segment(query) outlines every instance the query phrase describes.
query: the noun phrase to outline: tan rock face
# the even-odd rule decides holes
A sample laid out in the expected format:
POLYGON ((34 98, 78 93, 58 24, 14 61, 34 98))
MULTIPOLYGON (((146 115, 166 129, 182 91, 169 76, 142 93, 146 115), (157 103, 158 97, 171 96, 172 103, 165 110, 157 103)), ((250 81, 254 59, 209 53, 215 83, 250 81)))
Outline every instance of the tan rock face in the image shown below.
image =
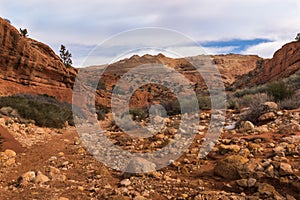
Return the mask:
POLYGON ((222 75, 225 84, 230 84, 234 83, 235 80, 236 82, 237 77, 248 73, 256 68, 256 63, 263 58, 253 55, 243 55, 229 54, 227 55, 220 55, 212 56, 214 62, 218 67, 219 70, 222 75))
POLYGON ((18 93, 41 94, 47 94, 56 97, 61 100, 71 102, 72 86, 75 79, 76 70, 71 67, 67 67, 62 63, 60 59, 49 46, 29 38, 21 37, 17 29, 16 29, 0 17, 0 40, 1 44, 0 49, 0 85, 1 83, 0 95, 9 95, 18 93))

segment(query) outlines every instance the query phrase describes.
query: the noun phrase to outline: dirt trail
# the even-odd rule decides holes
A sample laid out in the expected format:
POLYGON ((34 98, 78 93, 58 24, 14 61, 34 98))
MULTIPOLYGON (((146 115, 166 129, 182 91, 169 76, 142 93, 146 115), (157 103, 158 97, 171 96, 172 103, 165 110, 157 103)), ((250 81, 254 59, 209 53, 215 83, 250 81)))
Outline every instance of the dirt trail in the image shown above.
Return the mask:
POLYGON ((16 152, 19 153, 24 151, 24 149, 21 145, 7 130, 7 129, 0 125, 0 134, 2 145, 0 147, 0 151, 4 151, 6 149, 11 149, 16 152))
POLYGON ((107 168, 97 161, 90 155, 85 152, 81 145, 75 145, 74 140, 77 136, 75 129, 71 127, 59 134, 53 136, 50 140, 43 143, 37 144, 27 149, 24 149, 23 153, 19 153, 16 158, 16 165, 5 169, 1 169, 0 178, 0 199, 52 199, 54 200, 66 196, 70 199, 91 199, 86 197, 88 196, 87 191, 77 190, 79 186, 84 185, 87 180, 92 174, 97 172, 98 174, 103 175, 103 184, 115 185, 118 179, 111 177, 110 173, 107 168), (66 181, 51 181, 42 186, 29 185, 27 186, 19 186, 19 179, 21 175, 29 171, 39 172, 40 171, 44 174, 49 175, 49 166, 53 166, 61 170, 61 174, 66 175, 66 181), (19 191, 14 191, 16 186, 19 191), (1 191, 1 187, 6 190, 1 191))

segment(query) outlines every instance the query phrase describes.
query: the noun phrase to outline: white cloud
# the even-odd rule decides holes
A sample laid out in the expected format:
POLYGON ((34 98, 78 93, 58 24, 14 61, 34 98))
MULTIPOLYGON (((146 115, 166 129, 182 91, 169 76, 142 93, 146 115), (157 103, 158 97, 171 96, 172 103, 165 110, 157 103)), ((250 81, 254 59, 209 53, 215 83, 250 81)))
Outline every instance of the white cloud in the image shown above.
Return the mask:
MULTIPOLYGON (((293 40, 296 34, 299 30, 298 24, 300 24, 300 5, 299 0, 222 0, 184 0, 163 1, 159 0, 146 1, 136 0, 112 0, 108 1, 90 0, 88 2, 83 0, 67 0, 63 1, 59 0, 32 0, 22 1, 0 0, 0 10, 1 16, 10 19, 17 28, 23 27, 28 29, 31 38, 35 38, 48 44, 57 51, 57 47, 62 43, 71 47, 71 44, 96 45, 113 35, 126 30, 130 29, 146 27, 159 27, 173 29, 183 33, 191 37, 196 41, 212 41, 236 39, 247 39, 262 38, 279 41, 293 40)), ((268 51, 274 52, 277 45, 273 44, 264 44, 248 49, 248 52, 258 50, 263 55, 269 55, 268 51)), ((211 49, 207 52, 221 52, 224 50, 211 49)))
POLYGON ((227 46, 225 47, 204 47, 205 52, 210 55, 227 54, 225 53, 231 52, 237 47, 233 46, 227 46))
POLYGON ((298 0, 246 0, 242 1, 238 0, 228 0, 224 1, 216 0, 188 0, 184 1, 178 0, 173 0, 172 3, 155 0, 148 2, 137 0, 118 0, 102 1, 90 0, 88 3, 82 0, 73 1, 47 0, 16 1, 0 0, 1 5, 6 5, 0 8, 1 13, 9 18, 12 18, 12 22, 17 24, 28 25, 34 32, 39 31, 43 37, 52 40, 56 39, 68 42, 73 42, 76 38, 84 44, 92 42, 91 40, 96 40, 101 41, 113 34, 132 28, 136 28, 153 26, 157 26, 175 29, 195 37, 196 40, 203 39, 215 40, 225 38, 243 38, 245 39, 262 36, 266 37, 280 35, 294 29, 295 25, 300 19, 299 5, 298 0), (291 26, 280 29, 286 24, 290 22, 294 23, 294 27, 291 26))
POLYGON ((245 54, 259 55, 260 57, 267 58, 272 58, 272 57, 276 50, 280 49, 283 45, 287 43, 289 41, 272 41, 274 42, 269 42, 263 43, 250 47, 243 52, 240 53, 245 54))

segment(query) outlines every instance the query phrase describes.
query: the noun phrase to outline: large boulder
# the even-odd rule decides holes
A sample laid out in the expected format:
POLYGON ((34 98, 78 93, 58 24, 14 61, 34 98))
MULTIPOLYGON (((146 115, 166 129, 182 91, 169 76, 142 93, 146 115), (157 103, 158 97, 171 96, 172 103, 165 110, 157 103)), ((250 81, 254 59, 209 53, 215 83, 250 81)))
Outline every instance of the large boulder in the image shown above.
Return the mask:
POLYGON ((218 161, 214 169, 214 173, 217 175, 230 180, 234 180, 239 179, 241 178, 238 171, 243 167, 243 165, 247 163, 248 161, 248 159, 242 156, 236 155, 231 155, 222 160, 218 161))
POLYGON ((254 108, 253 108, 246 112, 242 114, 241 115, 241 121, 239 122, 240 126, 244 124, 241 124, 245 121, 249 121, 256 125, 259 124, 263 123, 261 122, 266 122, 270 120, 274 120, 276 117, 275 113, 278 109, 278 105, 276 103, 272 102, 265 102, 254 108))
POLYGON ((280 126, 279 129, 279 133, 285 134, 289 134, 297 132, 300 132, 300 127, 299 123, 298 123, 294 121, 291 122, 291 123, 284 125, 280 126))
POLYGON ((261 105, 265 108, 266 111, 277 111, 279 109, 278 105, 274 102, 266 102, 261 105))
POLYGON ((255 127, 252 122, 248 121, 243 121, 241 124, 241 126, 239 130, 242 131, 248 132, 248 131, 252 132, 250 131, 254 131, 255 127))
POLYGON ((272 185, 265 183, 259 183, 258 186, 258 192, 259 192, 261 197, 263 197, 265 199, 269 198, 278 200, 283 199, 284 199, 276 190, 272 185))
POLYGON ((145 159, 138 157, 136 157, 131 160, 125 169, 125 172, 128 173, 136 174, 141 173, 147 173, 151 172, 156 171, 156 167, 155 163, 153 163, 145 159))
POLYGON ((283 176, 286 175, 291 175, 293 174, 293 170, 290 164, 286 163, 280 163, 279 170, 279 174, 283 176))
POLYGON ((260 122, 261 122, 273 120, 277 117, 276 116, 274 112, 268 112, 263 114, 258 118, 259 123, 260 122))

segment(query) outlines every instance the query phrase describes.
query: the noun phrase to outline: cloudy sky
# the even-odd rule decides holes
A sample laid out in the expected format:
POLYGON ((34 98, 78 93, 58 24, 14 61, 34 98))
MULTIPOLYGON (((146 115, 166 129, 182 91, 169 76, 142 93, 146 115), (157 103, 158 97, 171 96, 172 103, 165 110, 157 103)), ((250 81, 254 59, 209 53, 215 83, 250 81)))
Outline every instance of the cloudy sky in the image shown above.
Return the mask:
MULTIPOLYGON (((22 1, 0 0, 0 16, 9 19, 16 28, 28 28, 30 37, 50 45, 57 53, 61 44, 65 44, 72 54, 75 66, 83 66, 83 62, 93 49, 114 36, 125 31, 147 27, 157 27, 176 31, 190 38, 203 47, 206 53, 211 54, 232 53, 257 54, 263 57, 271 57, 275 51, 288 41, 292 41, 300 30, 300 0, 175 0, 111 0, 107 1, 101 0, 30 0, 22 1)), ((97 51, 102 59, 88 64, 101 64, 110 62, 118 55, 124 53, 128 49, 114 40, 114 48, 97 51)), ((190 55, 194 53, 189 50, 190 55)), ((131 42, 135 40, 131 38, 131 42)))

